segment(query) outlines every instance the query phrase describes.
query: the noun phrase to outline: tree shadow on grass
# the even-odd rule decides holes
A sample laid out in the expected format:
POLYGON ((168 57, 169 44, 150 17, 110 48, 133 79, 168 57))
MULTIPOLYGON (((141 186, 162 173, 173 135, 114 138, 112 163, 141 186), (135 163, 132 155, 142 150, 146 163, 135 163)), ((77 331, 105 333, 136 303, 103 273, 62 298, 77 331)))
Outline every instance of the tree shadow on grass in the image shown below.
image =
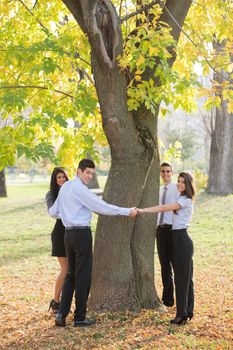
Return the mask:
POLYGON ((15 214, 19 213, 24 212, 27 210, 33 210, 41 208, 42 205, 44 205, 43 201, 39 201, 37 202, 36 202, 32 204, 26 206, 22 206, 16 207, 12 209, 4 211, 5 210, 1 210, 0 213, 1 214, 7 215, 10 214, 15 214))

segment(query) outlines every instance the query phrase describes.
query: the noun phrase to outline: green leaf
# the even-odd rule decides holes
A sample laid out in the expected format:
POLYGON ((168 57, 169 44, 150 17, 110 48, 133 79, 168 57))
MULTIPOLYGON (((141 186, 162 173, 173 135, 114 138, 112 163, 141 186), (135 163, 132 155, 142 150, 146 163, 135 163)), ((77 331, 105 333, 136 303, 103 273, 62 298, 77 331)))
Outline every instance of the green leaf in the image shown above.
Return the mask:
POLYGON ((49 57, 45 57, 43 60, 42 65, 43 63, 43 69, 46 75, 47 74, 52 73, 56 70, 55 69, 59 68, 59 67, 53 59, 49 57))

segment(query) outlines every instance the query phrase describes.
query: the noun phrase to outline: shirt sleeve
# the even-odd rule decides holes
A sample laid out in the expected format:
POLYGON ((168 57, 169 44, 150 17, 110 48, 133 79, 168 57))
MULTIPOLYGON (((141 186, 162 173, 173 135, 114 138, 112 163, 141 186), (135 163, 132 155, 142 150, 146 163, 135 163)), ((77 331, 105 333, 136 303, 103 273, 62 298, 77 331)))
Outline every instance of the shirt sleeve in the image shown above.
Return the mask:
POLYGON ((182 208, 188 206, 189 206, 191 199, 185 196, 179 196, 176 200, 176 201, 180 206, 182 208))
POLYGON ((54 203, 54 199, 52 194, 50 190, 46 195, 45 200, 47 207, 48 210, 52 207, 54 203))
POLYGON ((56 200, 52 206, 48 209, 48 211, 51 217, 53 217, 57 219, 60 219, 59 210, 59 195, 56 200))
POLYGON ((101 199, 95 194, 86 187, 84 186, 83 186, 77 195, 79 202, 90 210, 99 214, 106 215, 115 216, 120 215, 125 216, 129 216, 131 208, 125 208, 106 203, 105 201, 101 199))

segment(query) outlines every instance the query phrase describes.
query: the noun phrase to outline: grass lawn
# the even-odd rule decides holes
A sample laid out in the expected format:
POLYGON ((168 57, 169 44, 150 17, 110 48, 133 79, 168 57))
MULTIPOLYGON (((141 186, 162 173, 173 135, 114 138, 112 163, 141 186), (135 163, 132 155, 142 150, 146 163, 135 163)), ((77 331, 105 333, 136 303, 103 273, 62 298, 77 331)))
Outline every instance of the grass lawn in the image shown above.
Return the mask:
MULTIPOLYGON (((138 349, 150 350, 161 349, 212 349, 233 349, 233 242, 232 238, 233 228, 233 196, 219 197, 202 194, 198 198, 190 231, 195 246, 194 267, 195 295, 195 317, 189 324, 179 327, 170 325, 169 320, 175 315, 175 307, 162 314, 152 310, 143 310, 139 314, 127 313, 97 315, 97 325, 89 329, 77 329, 72 327, 72 314, 69 317, 67 329, 58 329, 54 327, 53 316, 47 312, 49 300, 53 297, 54 282, 58 266, 55 258, 50 257, 50 235, 54 222, 47 214, 44 202, 44 197, 49 185, 43 184, 8 185, 8 198, 0 198, 0 332, 1 336, 0 349, 35 350, 63 349, 78 350, 100 349, 113 350, 138 349)), ((158 258, 155 252, 156 280, 157 291, 161 294, 161 284, 158 258)))

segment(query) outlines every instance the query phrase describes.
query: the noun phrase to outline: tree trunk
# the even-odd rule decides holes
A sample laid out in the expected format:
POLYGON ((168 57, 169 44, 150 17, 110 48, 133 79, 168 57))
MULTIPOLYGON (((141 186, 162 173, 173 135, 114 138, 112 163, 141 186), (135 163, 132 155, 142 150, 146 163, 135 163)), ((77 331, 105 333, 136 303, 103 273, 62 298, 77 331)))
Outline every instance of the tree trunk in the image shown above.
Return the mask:
MULTIPOLYGON (((137 293, 140 303, 141 308, 154 308, 160 306, 160 301, 155 289, 154 276, 154 251, 157 215, 146 215, 138 217, 134 228, 131 245, 132 257, 136 281, 137 293)), ((159 185, 159 165, 160 165, 158 152, 155 152, 148 174, 145 185, 142 198, 140 203, 140 207, 149 207, 158 203, 159 185)))
MULTIPOLYGON (((214 80, 218 82, 221 90, 216 93, 221 99, 221 104, 220 108, 216 108, 215 119, 215 123, 212 135, 211 136, 210 158, 209 169, 209 176, 208 180, 207 193, 222 195, 225 195, 233 193, 233 114, 227 112, 227 102, 222 98, 221 84, 224 82, 224 78, 215 72, 214 73, 214 80)), ((217 52, 218 51, 224 50, 224 43, 216 43, 214 46, 217 52)), ((222 71, 222 76, 229 76, 229 73, 222 71)))
MULTIPOLYGON (((91 48, 91 55, 94 80, 102 115, 103 127, 110 146, 112 162, 103 197, 107 202, 126 207, 138 206, 142 207, 155 205, 158 201, 159 183, 159 156, 157 138, 157 123, 158 109, 153 113, 147 110, 143 105, 136 111, 129 113, 127 106, 127 87, 126 74, 119 69, 115 58, 122 54, 123 46, 121 30, 115 9, 110 0, 63 0, 84 32, 88 37, 91 48)), ((120 217, 112 217, 100 216, 98 221, 95 240, 92 287, 91 291, 90 308, 100 311, 122 310, 158 307, 160 303, 154 284, 154 249, 156 222, 156 215, 149 215, 135 219, 120 217)), ((174 38, 178 39, 182 25, 192 1, 182 0, 176 1, 166 0, 166 12, 161 16, 161 20, 166 22, 171 26, 174 38)), ((154 79, 154 71, 147 68, 144 79, 154 79)), ((174 61, 174 56, 170 61, 171 66, 174 61)))
POLYGON ((7 197, 6 184, 5 176, 5 172, 4 169, 0 171, 0 197, 7 197))
POLYGON ((216 109, 215 126, 212 136, 211 141, 210 153, 209 176, 208 180, 207 193, 222 195, 225 195, 233 193, 233 114, 229 114, 227 111, 226 101, 222 101, 221 105, 221 109, 216 109))
MULTIPOLYGON (((103 117, 103 126, 110 145, 112 162, 103 197, 108 202, 127 207, 139 206, 146 180, 146 178, 154 152, 154 141, 149 132, 146 132, 146 128, 142 129, 137 128, 134 122, 133 116, 128 112, 127 107, 126 81, 122 73, 112 70, 107 75, 93 58, 93 70, 97 92, 103 117), (152 142, 146 142, 150 137, 152 142), (108 85, 108 89, 104 88, 108 85)), ((135 273, 132 256, 132 244, 134 227, 137 220, 128 218, 112 217, 100 217, 97 226, 94 251, 92 290, 90 305, 94 310, 126 310, 124 309, 139 310, 141 306, 137 291, 135 273)), ((153 275, 149 277, 153 279, 153 275)))

